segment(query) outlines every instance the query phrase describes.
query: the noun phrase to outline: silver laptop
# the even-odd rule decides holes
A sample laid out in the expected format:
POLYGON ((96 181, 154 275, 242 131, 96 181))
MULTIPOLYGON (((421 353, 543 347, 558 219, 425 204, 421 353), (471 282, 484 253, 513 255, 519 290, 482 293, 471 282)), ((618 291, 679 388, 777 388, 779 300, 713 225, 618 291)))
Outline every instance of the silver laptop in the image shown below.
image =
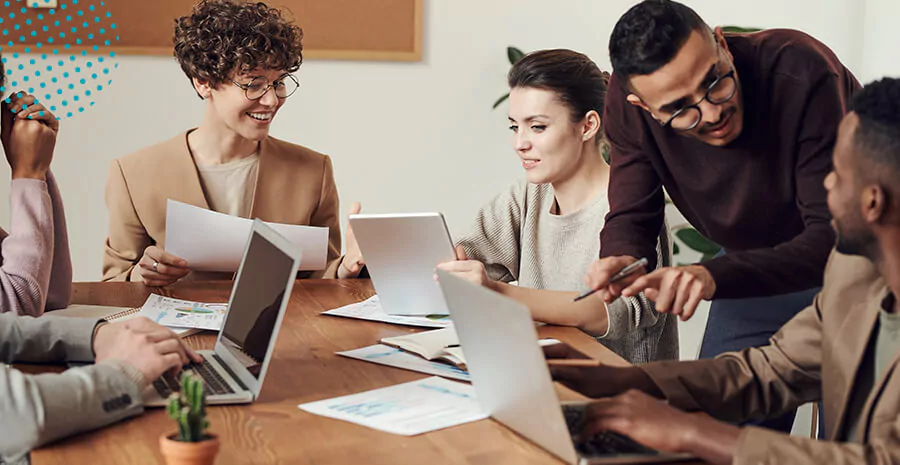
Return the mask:
POLYGON ((442 213, 412 213, 408 214, 362 214, 350 215, 349 221, 366 263, 369 273, 383 309, 386 313, 394 315, 445 315, 449 313, 438 284, 434 280, 434 271, 437 264, 455 259, 454 247, 442 213))
MULTIPOLYGON (((261 221, 255 219, 233 287, 222 329, 219 333, 214 349, 197 352, 204 358, 203 363, 192 365, 184 371, 195 373, 203 377, 209 404, 228 404, 251 403, 258 398, 290 296, 301 257, 301 250, 261 221)), ((178 380, 171 376, 164 376, 149 386, 143 394, 146 406, 165 406, 167 396, 178 389, 178 380)))
POLYGON ((579 431, 584 417, 585 402, 561 403, 554 388, 529 310, 520 303, 480 286, 473 285, 438 269, 439 281, 454 323, 480 405, 493 418, 570 464, 623 464, 686 460, 693 457, 681 454, 665 454, 644 447, 622 436, 607 432, 580 444, 574 442, 571 436, 579 431))

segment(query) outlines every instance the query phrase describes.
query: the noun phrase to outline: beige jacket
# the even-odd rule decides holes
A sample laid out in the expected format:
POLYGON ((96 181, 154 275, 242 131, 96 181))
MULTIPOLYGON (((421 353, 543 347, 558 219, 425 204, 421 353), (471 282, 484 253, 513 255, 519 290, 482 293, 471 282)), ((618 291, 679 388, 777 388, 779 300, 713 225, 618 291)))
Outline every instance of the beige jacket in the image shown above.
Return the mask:
POLYGON ((900 372, 897 368, 900 361, 896 355, 882 379, 877 380, 861 415, 862 423, 851 443, 833 442, 847 426, 847 410, 864 354, 875 329, 882 303, 889 294, 888 288, 873 264, 868 259, 833 253, 826 270, 824 286, 812 305, 793 318, 772 338, 769 346, 724 354, 714 359, 691 362, 658 362, 642 367, 662 390, 671 404, 686 410, 703 410, 722 420, 737 421, 775 416, 812 401, 823 401, 826 441, 790 436, 764 429, 750 427, 743 430, 734 464, 900 464, 900 372))
MULTIPOLYGON (((209 209, 195 164, 187 143, 188 131, 171 139, 116 160, 111 164, 106 189, 106 199, 110 224, 103 257, 103 281, 129 281, 132 270, 149 245, 165 248, 166 214, 167 199, 173 199, 196 206, 209 209)), ((250 216, 268 222, 329 227, 328 268, 317 272, 300 272, 299 277, 335 277, 341 248, 339 201, 330 158, 306 148, 270 137, 260 143, 258 177, 250 216)), ((188 279, 232 279, 232 273, 192 272, 188 279)))

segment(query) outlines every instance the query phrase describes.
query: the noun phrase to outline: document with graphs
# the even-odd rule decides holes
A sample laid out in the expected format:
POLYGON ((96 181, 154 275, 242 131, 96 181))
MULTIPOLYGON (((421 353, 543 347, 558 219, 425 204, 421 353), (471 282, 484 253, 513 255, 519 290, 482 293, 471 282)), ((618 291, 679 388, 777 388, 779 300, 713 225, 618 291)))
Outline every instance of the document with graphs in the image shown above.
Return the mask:
POLYGON ((355 423, 375 429, 395 434, 410 436, 454 426, 487 418, 487 414, 482 411, 475 397, 474 388, 470 385, 448 380, 438 377, 430 377, 421 380, 336 398, 299 405, 300 409, 315 414, 355 423))

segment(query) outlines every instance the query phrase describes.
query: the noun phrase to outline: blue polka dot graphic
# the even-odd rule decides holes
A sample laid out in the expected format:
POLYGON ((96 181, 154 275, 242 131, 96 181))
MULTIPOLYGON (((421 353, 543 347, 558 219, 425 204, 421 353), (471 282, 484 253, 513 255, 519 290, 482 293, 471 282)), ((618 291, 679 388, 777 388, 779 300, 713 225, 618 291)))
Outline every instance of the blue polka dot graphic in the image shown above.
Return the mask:
POLYGON ((0 88, 5 98, 15 92, 26 92, 34 95, 36 99, 60 119, 72 118, 95 106, 95 99, 112 84, 112 76, 118 67, 117 53, 111 48, 119 39, 117 26, 106 0, 20 0, 0 0, 0 53, 5 73, 5 85, 0 88))

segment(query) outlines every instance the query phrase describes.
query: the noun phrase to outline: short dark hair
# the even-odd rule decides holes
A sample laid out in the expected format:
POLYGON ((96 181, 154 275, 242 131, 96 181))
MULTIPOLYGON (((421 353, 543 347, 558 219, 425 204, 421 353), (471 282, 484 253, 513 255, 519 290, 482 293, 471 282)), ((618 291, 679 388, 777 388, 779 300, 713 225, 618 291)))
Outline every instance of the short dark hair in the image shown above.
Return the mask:
POLYGON ((551 49, 529 53, 514 64, 508 74, 508 84, 511 89, 519 87, 544 89, 554 92, 562 103, 570 109, 573 122, 581 121, 589 111, 593 110, 602 115, 608 86, 609 74, 600 70, 598 66, 586 55, 568 49, 551 49))
POLYGON ((680 3, 669 0, 644 0, 630 9, 619 19, 614 28, 609 41, 609 54, 614 72, 626 80, 632 76, 651 74, 671 61, 687 40, 693 31, 709 31, 709 28, 694 10, 680 3))
POLYGON ((202 0, 194 6, 191 14, 175 19, 174 54, 188 78, 207 82, 214 88, 227 81, 234 72, 244 72, 259 68, 277 70, 296 71, 302 63, 302 29, 283 17, 280 10, 272 8, 261 2, 247 2, 239 0, 202 0))
POLYGON ((870 162, 864 169, 870 176, 874 175, 896 194, 900 194, 900 78, 884 78, 868 84, 855 94, 848 109, 859 117, 859 124, 854 135, 854 145, 865 160, 870 162))

